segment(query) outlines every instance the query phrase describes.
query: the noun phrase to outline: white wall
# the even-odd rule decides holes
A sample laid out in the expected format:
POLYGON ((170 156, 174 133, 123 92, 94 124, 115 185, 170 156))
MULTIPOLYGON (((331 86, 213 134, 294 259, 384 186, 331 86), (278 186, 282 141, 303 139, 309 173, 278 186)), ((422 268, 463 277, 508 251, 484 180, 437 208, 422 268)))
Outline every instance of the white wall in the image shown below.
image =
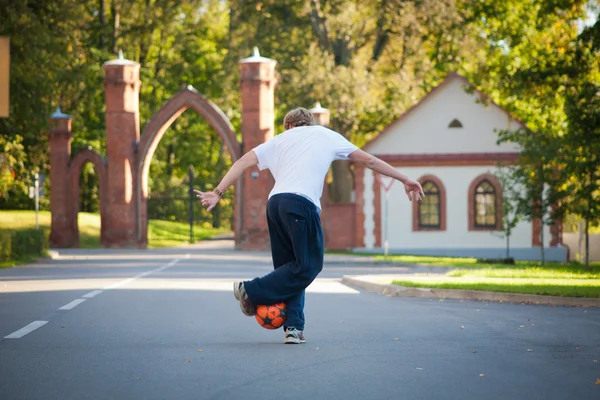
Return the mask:
MULTIPOLYGON (((401 183, 395 181, 390 190, 388 209, 388 219, 389 245, 390 249, 418 248, 505 248, 505 240, 496 232, 468 231, 468 203, 469 187, 473 179, 482 174, 494 172, 494 168, 483 166, 466 166, 464 167, 406 167, 397 169, 413 179, 417 179, 426 174, 430 174, 439 178, 444 185, 446 192, 446 231, 439 232, 433 231, 412 232, 412 205, 408 200, 401 183)), ((372 248, 374 240, 372 225, 368 220, 374 218, 374 211, 372 205, 372 193, 373 172, 367 169, 365 173, 365 202, 363 210, 365 214, 365 248, 372 248)), ((511 248, 530 248, 532 241, 532 224, 527 222, 522 222, 514 229, 511 239, 511 248)), ((381 189, 381 228, 382 246, 384 241, 385 218, 384 211, 385 191, 381 189)), ((544 236, 545 247, 549 245, 551 239, 549 227, 545 227, 544 236)))
POLYGON ((500 108, 492 104, 486 106, 476 102, 476 97, 465 92, 463 88, 464 80, 454 76, 447 84, 424 99, 412 112, 407 115, 380 138, 365 146, 365 150, 373 154, 450 153, 505 152, 515 152, 519 151, 517 144, 507 144, 497 145, 497 136, 494 129, 515 129, 519 126, 500 108), (448 124, 455 118, 463 123, 463 128, 448 128, 448 124))
MULTIPOLYGON (((585 235, 577 232, 575 233, 563 233, 563 242, 570 250, 569 257, 570 255, 570 260, 581 260, 583 263, 585 259, 585 235)), ((590 253, 589 258, 590 262, 595 262, 600 261, 600 234, 589 234, 589 247, 590 253)))

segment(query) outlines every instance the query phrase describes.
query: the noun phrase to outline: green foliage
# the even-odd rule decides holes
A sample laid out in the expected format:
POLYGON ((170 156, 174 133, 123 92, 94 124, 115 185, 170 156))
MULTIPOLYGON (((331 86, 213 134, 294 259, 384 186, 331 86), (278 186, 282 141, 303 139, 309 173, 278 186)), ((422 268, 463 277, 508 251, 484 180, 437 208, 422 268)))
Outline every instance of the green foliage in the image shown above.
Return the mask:
POLYGON ((46 256, 48 248, 48 240, 47 233, 41 229, 26 229, 22 230, 0 230, 0 262, 18 261, 38 256, 46 256))
POLYGON ((24 164, 26 157, 22 143, 22 138, 17 135, 12 140, 1 136, 0 137, 0 199, 7 199, 9 191, 13 189, 14 186, 21 186, 20 189, 23 190, 23 180, 18 179, 25 174, 24 164))
MULTIPOLYGON (((524 149, 518 180, 531 185, 523 197, 558 201, 557 215, 572 213, 595 221, 600 213, 593 179, 587 183, 596 160, 598 96, 599 75, 600 23, 582 29, 579 23, 587 11, 585 0, 544 1, 538 0, 477 1, 449 0, 398 1, 394 0, 272 0, 246 1, 192 0, 59 0, 47 2, 0 0, 0 35, 11 35, 11 118, 0 119, 1 145, 10 143, 15 177, 9 188, 5 165, 0 172, 0 208, 33 208, 27 193, 34 172, 48 173, 47 133, 49 116, 57 106, 73 116, 73 151, 90 144, 102 154, 105 149, 105 113, 102 65, 123 50, 124 57, 141 63, 140 117, 142 133, 150 118, 181 88, 190 84, 222 109, 240 135, 239 59, 249 56, 256 45, 264 56, 277 60, 276 120, 279 133, 284 113, 296 106, 310 107, 317 101, 332 111, 332 127, 361 146, 421 98, 449 72, 458 71, 515 116, 526 122, 527 129, 500 138, 517 143, 524 149), (544 185, 559 183, 543 197, 544 185)), ((183 181, 191 164, 196 169, 196 188, 211 189, 232 164, 215 131, 193 111, 186 111, 171 125, 155 153, 150 170, 150 189, 155 198, 175 190, 186 196, 185 188, 175 189, 172 183, 183 181)), ((88 164, 81 174, 80 207, 91 212, 99 210, 97 178, 88 164)), ((339 200, 348 199, 352 186, 347 164, 334 166, 332 194, 339 200)), ((228 226, 231 216, 232 192, 227 193, 226 207, 218 207, 211 217, 198 210, 202 222, 212 219, 215 226, 228 226)), ((185 219, 185 207, 165 213, 177 220, 185 219)), ((538 214, 545 204, 534 202, 530 214, 538 214)))
POLYGON ((0 262, 6 262, 11 260, 12 250, 12 235, 10 231, 0 231, 0 262))
POLYGON ((513 177, 514 172, 512 168, 508 167, 500 167, 495 174, 502 186, 502 229, 506 242, 506 259, 510 258, 510 238, 513 230, 518 224, 523 216, 522 210, 519 206, 524 203, 523 196, 523 188, 519 186, 517 181, 513 177))

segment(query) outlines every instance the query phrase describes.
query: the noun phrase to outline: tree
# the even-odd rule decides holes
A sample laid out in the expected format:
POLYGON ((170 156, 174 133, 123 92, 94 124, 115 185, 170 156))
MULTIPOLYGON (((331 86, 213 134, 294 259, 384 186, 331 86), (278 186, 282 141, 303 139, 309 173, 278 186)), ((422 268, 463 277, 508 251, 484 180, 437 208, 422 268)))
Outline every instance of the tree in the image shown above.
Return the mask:
POLYGON ((24 148, 22 144, 21 145, 22 139, 18 134, 13 140, 8 140, 0 135, 0 198, 6 198, 9 192, 14 185, 19 183, 18 178, 25 173, 24 163, 26 160, 26 156, 24 152, 24 148))
POLYGON ((498 142, 515 142, 520 145, 521 151, 517 164, 511 171, 507 178, 521 189, 521 194, 516 197, 516 212, 528 221, 541 224, 540 235, 542 266, 545 262, 544 227, 554 225, 563 214, 565 209, 561 206, 564 192, 556 189, 560 186, 561 177, 557 172, 559 165, 559 160, 556 156, 560 147, 559 141, 545 133, 531 132, 523 128, 518 130, 506 130, 498 132, 499 137, 498 142))
POLYGON ((569 207, 570 211, 584 218, 585 224, 585 265, 589 269, 589 225, 600 225, 600 86, 591 82, 584 82, 577 88, 572 88, 566 102, 565 107, 569 122, 567 135, 562 140, 566 155, 563 173, 563 190, 568 194, 570 202, 569 207))
POLYGON ((513 168, 509 167, 500 167, 495 175, 498 179, 502 186, 502 227, 503 235, 506 240, 506 259, 510 259, 510 238, 514 229, 518 224, 523 216, 521 212, 520 204, 524 203, 522 186, 515 178, 513 168))

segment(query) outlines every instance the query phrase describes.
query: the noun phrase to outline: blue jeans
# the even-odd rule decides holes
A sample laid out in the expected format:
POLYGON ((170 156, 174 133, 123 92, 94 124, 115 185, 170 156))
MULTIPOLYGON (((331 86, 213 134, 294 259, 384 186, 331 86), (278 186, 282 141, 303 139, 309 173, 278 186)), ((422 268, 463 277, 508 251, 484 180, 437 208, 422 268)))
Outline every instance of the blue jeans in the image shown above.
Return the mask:
POLYGON ((305 290, 317 276, 323 268, 324 247, 324 237, 318 208, 310 201, 299 195, 285 193, 272 196, 267 203, 267 218, 271 244, 271 248, 274 270, 267 275, 245 282, 245 289, 252 303, 256 305, 268 305, 285 302, 288 314, 285 326, 304 330, 305 320, 304 314, 305 290))

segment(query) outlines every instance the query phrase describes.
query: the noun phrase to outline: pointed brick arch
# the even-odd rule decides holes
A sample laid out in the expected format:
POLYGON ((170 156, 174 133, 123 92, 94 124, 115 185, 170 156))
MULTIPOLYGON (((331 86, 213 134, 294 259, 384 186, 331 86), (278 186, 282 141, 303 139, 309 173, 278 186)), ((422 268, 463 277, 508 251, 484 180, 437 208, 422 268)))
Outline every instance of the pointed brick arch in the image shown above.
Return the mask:
POLYGON ((71 203, 70 208, 71 215, 70 220, 72 226, 71 230, 72 234, 72 247, 79 247, 79 241, 78 219, 79 205, 79 181, 82 167, 89 162, 93 165, 99 181, 99 200, 101 223, 100 238, 101 244, 104 244, 104 228, 103 223, 106 212, 106 202, 105 200, 107 192, 107 165, 104 158, 90 147, 80 150, 75 157, 70 161, 68 174, 70 179, 69 186, 71 203))
MULTIPOLYGON (((50 206, 52 215, 50 241, 53 247, 63 248, 74 247, 77 227, 76 220, 80 170, 87 161, 93 163, 100 178, 102 230, 101 236, 103 247, 126 248, 147 248, 147 218, 148 174, 152 156, 165 132, 177 117, 187 109, 192 108, 206 120, 222 139, 234 162, 242 157, 242 145, 247 152, 274 136, 274 90, 276 82, 275 61, 260 56, 256 48, 253 55, 240 61, 241 121, 241 133, 243 145, 239 142, 231 124, 222 111, 190 86, 179 91, 150 120, 144 132, 140 134, 139 92, 141 85, 139 78, 140 64, 122 57, 103 63, 106 107, 105 117, 106 129, 106 161, 92 149, 84 150, 71 161, 72 117, 57 110, 52 116, 50 129, 48 133, 50 156, 50 179, 52 183, 50 206)), ((273 185, 272 175, 263 173, 257 176, 257 168, 246 170, 234 187, 235 242, 238 249, 251 250, 265 250, 269 248, 269 237, 265 214, 267 196, 273 185), (242 206, 242 198, 247 199, 242 206)))
MULTIPOLYGON (((233 162, 237 161, 242 155, 241 145, 237 140, 233 127, 224 113, 213 103, 193 88, 188 86, 177 93, 163 105, 161 109, 152 117, 144 131, 137 147, 137 172, 136 187, 137 229, 138 241, 147 243, 147 215, 148 177, 151 161, 154 153, 164 134, 175 120, 187 109, 191 108, 205 119, 221 138, 231 156, 233 162)), ((235 203, 234 208, 236 231, 240 226, 238 219, 241 215, 241 188, 238 181, 235 191, 235 203)))

